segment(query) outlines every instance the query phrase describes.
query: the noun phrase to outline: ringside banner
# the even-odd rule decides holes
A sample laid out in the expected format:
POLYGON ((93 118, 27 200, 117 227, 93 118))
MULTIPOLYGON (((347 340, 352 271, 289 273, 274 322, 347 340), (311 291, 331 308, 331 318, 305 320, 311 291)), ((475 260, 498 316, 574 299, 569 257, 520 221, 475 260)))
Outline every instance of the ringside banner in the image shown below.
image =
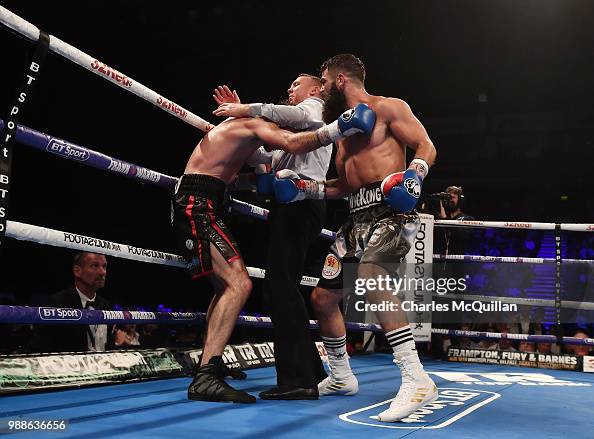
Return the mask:
POLYGON ((0 395, 17 392, 75 387, 87 385, 113 383, 125 381, 127 382, 160 377, 174 377, 183 375, 185 371, 168 349, 152 349, 152 350, 75 353, 49 354, 45 355, 0 356, 0 395))

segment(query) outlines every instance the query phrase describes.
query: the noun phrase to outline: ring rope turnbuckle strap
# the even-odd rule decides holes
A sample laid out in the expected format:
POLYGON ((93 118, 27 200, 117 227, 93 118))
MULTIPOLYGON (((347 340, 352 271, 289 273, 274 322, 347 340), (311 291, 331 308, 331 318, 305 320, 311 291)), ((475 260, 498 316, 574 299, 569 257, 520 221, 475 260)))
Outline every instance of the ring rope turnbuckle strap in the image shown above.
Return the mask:
POLYGON ((8 217, 9 198, 10 194, 11 171, 13 146, 15 141, 18 121, 30 97, 39 77, 48 50, 50 39, 48 34, 40 30, 38 40, 33 54, 30 61, 27 56, 26 68, 22 83, 18 90, 12 106, 8 112, 6 126, 0 141, 0 244, 2 244, 6 231, 6 225, 8 217))

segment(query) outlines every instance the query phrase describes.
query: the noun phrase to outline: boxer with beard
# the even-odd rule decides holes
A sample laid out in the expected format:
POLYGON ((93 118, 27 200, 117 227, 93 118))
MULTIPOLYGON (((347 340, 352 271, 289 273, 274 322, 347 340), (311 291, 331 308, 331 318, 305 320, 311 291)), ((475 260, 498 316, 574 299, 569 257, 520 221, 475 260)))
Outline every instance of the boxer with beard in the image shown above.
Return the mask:
POLYGON ((346 97, 344 93, 340 92, 335 83, 332 83, 327 90, 324 91, 323 100, 324 98, 324 109, 322 114, 322 118, 325 123, 329 123, 337 119, 342 113, 348 109, 346 97))
MULTIPOLYGON (((421 222, 414 208, 421 193, 421 185, 436 157, 436 150, 425 129, 412 112, 408 104, 400 99, 371 95, 364 89, 365 68, 362 62, 352 54, 342 54, 330 58, 321 66, 322 96, 325 102, 323 121, 330 121, 346 109, 361 104, 366 104, 376 112, 376 122, 370 136, 354 136, 336 141, 337 148, 336 161, 338 179, 317 183, 316 197, 322 192, 327 199, 349 196, 350 215, 340 229, 325 261, 320 280, 312 295, 312 303, 317 316, 321 335, 329 357, 330 375, 318 385, 319 395, 352 395, 358 392, 358 382, 350 367, 346 350, 346 329, 339 305, 343 297, 343 288, 355 286, 343 285, 343 263, 350 262, 357 264, 357 277, 361 279, 377 279, 387 273, 385 266, 400 263, 408 252, 421 222), (415 157, 405 171, 405 147, 415 150, 415 157)), ((378 313, 377 317, 393 350, 396 364, 400 367, 402 383, 389 408, 378 415, 379 421, 390 422, 399 421, 438 397, 437 388, 420 363, 407 316, 402 310, 398 299, 388 288, 366 293, 367 302, 378 304, 387 300, 395 304, 397 311, 378 313)), ((284 182, 288 192, 292 193, 307 185, 303 181, 294 179, 284 182)), ((309 152, 309 147, 292 145, 287 150, 292 153, 309 152)))

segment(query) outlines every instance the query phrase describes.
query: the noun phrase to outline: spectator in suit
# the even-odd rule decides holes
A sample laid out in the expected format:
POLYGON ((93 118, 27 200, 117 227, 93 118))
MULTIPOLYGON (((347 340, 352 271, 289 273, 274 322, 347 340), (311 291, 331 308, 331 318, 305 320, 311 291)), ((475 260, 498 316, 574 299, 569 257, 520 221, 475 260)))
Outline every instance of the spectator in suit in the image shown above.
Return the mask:
MULTIPOLYGON (((105 286, 107 270, 107 262, 105 256, 98 254, 86 252, 79 252, 74 257, 72 270, 74 279, 73 285, 49 297, 45 305, 60 308, 93 309, 103 309, 107 310, 111 308, 109 301, 97 294, 98 290, 105 286)), ((34 341, 33 350, 37 352, 68 352, 103 351, 113 347, 113 337, 111 329, 108 325, 44 325, 36 328, 36 334, 34 341)))

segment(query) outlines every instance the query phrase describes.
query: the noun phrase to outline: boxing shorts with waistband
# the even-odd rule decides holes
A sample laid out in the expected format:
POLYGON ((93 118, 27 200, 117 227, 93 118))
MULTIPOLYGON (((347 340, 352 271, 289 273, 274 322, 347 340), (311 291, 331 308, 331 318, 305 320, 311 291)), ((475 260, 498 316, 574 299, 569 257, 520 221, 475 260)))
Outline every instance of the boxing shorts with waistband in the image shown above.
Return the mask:
POLYGON ((349 195, 349 216, 337 233, 336 239, 330 248, 329 253, 325 259, 318 286, 328 289, 343 289, 343 263, 371 263, 381 266, 389 266, 402 261, 410 249, 413 243, 420 224, 418 213, 405 214, 397 213, 384 202, 384 198, 380 188, 381 182, 375 182, 361 188, 349 195))
POLYGON ((227 185, 221 180, 212 176, 197 174, 187 174, 182 176, 177 186, 172 202, 172 215, 171 219, 180 253, 188 263, 191 277, 195 279, 211 273, 213 269, 210 243, 216 248, 228 263, 241 257, 238 246, 226 223, 230 201, 227 185))

